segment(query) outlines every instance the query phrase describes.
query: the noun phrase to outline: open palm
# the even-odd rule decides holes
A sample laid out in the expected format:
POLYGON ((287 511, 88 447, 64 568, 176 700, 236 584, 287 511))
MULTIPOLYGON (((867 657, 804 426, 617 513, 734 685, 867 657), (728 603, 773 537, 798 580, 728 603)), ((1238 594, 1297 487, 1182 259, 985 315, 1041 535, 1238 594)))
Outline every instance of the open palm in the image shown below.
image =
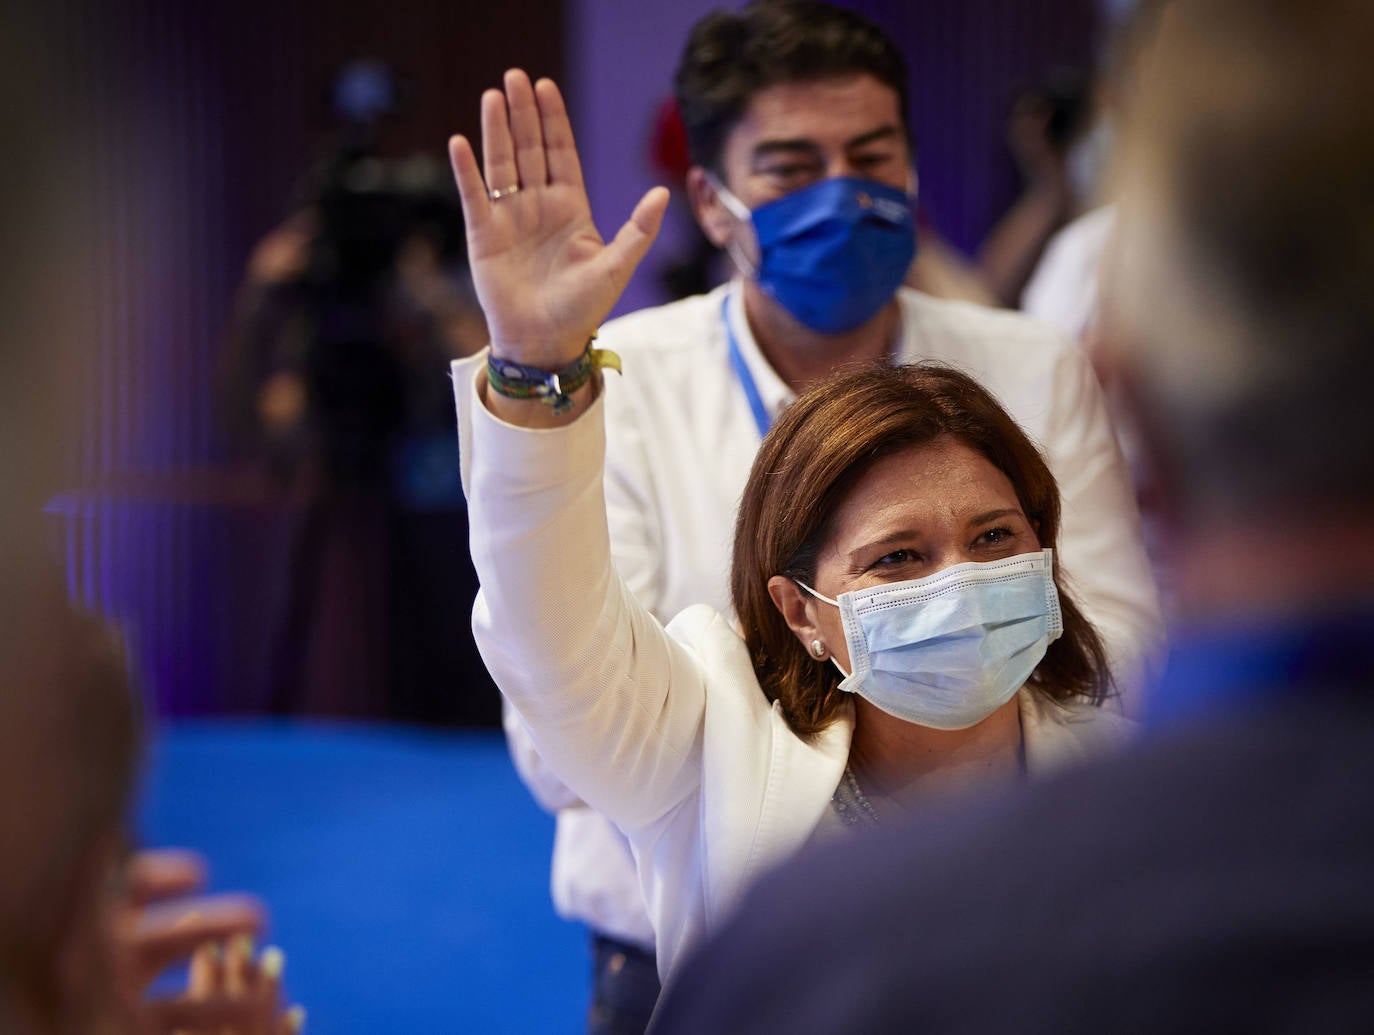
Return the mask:
POLYGON ((506 72, 505 91, 489 90, 481 97, 484 179, 469 142, 459 135, 450 142, 450 153, 464 211, 472 276, 498 356, 553 371, 575 360, 615 302, 658 231, 667 202, 667 191, 657 187, 642 198, 628 221, 609 243, 603 241, 593 222, 564 101, 555 83, 544 79, 533 85, 523 71, 506 72))

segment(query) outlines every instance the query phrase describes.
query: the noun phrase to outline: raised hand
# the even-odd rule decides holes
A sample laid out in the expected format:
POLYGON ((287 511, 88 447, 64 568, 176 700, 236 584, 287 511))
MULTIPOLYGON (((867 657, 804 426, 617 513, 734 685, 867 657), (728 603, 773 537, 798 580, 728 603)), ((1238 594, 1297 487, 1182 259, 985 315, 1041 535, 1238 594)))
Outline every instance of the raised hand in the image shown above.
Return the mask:
POLYGON ((487 319, 495 355, 553 372, 575 360, 617 299, 657 233, 669 198, 665 188, 654 188, 639 201, 630 218, 609 243, 603 241, 593 222, 565 106, 557 86, 546 78, 533 85, 524 71, 510 70, 504 77, 505 92, 490 89, 482 97, 481 108, 485 178, 478 170, 471 144, 461 135, 450 140, 450 154, 465 216, 470 264, 477 294, 487 319))

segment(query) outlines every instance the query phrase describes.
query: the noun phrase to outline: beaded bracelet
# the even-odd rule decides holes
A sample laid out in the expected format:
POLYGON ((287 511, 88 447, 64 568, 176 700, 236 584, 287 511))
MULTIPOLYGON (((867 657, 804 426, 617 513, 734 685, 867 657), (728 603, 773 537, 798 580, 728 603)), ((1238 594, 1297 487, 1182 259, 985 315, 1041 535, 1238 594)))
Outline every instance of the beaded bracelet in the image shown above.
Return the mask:
POLYGON ((556 414, 567 412, 573 405, 572 394, 589 382, 594 370, 609 368, 621 373, 621 360, 614 351, 592 348, 593 335, 584 351, 576 360, 555 373, 499 358, 489 353, 487 368, 488 382, 498 394, 517 400, 537 400, 551 406, 556 414))

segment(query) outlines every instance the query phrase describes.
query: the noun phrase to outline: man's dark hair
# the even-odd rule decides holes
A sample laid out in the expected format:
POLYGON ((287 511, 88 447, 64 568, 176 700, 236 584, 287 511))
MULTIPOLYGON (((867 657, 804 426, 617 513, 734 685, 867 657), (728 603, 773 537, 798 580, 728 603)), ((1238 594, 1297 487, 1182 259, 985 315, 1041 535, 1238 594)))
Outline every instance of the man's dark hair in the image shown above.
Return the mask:
POLYGON ((675 76, 676 99, 686 128, 692 162, 718 173, 723 142, 755 94, 775 85, 867 73, 897 93, 903 126, 908 127, 907 80, 905 62, 893 41, 882 29, 855 12, 818 0, 759 0, 738 11, 717 11, 706 16, 693 26, 675 76))

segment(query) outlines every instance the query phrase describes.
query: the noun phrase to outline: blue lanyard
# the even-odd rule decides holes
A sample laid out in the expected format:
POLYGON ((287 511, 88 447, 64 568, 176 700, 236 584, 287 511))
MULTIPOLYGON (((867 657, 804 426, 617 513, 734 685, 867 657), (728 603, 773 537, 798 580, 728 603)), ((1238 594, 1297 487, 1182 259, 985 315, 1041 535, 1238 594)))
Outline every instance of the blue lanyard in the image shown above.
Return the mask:
POLYGON ((771 427, 772 419, 761 398, 755 380, 750 372, 739 347, 728 313, 730 296, 728 292, 722 302, 721 316, 727 338, 729 355, 732 366, 748 401, 761 437, 765 436, 771 427))

